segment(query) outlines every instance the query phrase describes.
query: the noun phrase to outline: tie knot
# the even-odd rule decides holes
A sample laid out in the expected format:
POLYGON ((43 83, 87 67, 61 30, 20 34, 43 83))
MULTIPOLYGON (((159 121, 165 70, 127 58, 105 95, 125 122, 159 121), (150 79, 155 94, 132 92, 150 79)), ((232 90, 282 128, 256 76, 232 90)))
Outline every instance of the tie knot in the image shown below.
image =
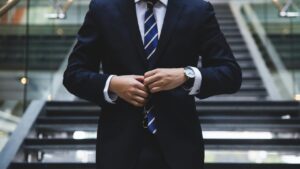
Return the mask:
POLYGON ((147 4, 147 7, 150 9, 152 9, 155 4, 156 4, 158 0, 146 0, 147 4))

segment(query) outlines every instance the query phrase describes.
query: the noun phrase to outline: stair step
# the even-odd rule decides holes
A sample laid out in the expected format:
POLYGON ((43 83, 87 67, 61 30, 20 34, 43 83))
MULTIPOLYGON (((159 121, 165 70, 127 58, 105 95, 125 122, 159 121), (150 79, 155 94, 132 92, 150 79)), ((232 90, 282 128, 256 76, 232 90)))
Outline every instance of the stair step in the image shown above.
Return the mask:
MULTIPOLYGON (((226 115, 221 115, 217 116, 209 115, 208 116, 202 115, 199 116, 199 121, 201 122, 202 130, 205 131, 262 131, 275 132, 278 134, 279 132, 290 133, 298 133, 300 129, 300 118, 284 119, 279 117, 267 116, 254 117, 256 116, 244 116, 236 114, 235 116, 226 115)), ((49 135, 57 140, 57 137, 53 137, 50 133, 57 132, 72 132, 79 131, 92 132, 96 133, 98 125, 97 120, 91 118, 91 116, 89 120, 85 119, 85 121, 80 121, 80 117, 76 118, 78 119, 64 117, 66 118, 51 118, 39 119, 37 123, 34 127, 35 132, 39 133, 43 133, 45 139, 49 135)), ((72 135, 66 138, 71 139, 72 135)))
MULTIPOLYGON (((204 139, 204 142, 206 150, 218 149, 227 150, 273 150, 271 151, 278 150, 291 150, 296 151, 300 150, 300 141, 297 139, 204 139)), ((34 151, 59 149, 62 150, 74 149, 87 150, 95 150, 96 143, 96 139, 82 139, 78 140, 74 139, 25 139, 23 149, 26 151, 34 151)))
MULTIPOLYGON (((199 120, 201 121, 201 125, 206 124, 220 123, 221 124, 229 124, 233 123, 240 124, 253 124, 270 125, 274 124, 287 125, 295 125, 300 128, 300 117, 296 116, 292 116, 289 118, 283 118, 283 116, 278 116, 279 115, 273 116, 267 115, 256 117, 258 116, 246 114, 248 115, 239 114, 237 111, 235 114, 228 114, 224 113, 220 115, 221 114, 201 114, 201 110, 198 114, 199 114, 199 120)), ((67 127, 75 128, 80 129, 86 127, 91 127, 96 128, 98 124, 98 116, 74 117, 62 116, 64 117, 42 117, 38 118, 35 125, 35 129, 40 128, 50 128, 63 130, 67 127)), ((285 115, 291 115, 285 113, 284 117, 285 115)))
MULTIPOLYGON (((231 115, 237 113, 241 115, 264 116, 268 115, 269 116, 282 116, 289 115, 293 117, 300 116, 300 103, 296 102, 282 102, 270 101, 272 102, 264 101, 257 102, 255 101, 202 101, 196 100, 197 107, 197 111, 198 111, 203 115, 206 113, 213 115, 220 114, 226 114, 231 115)), ((52 117, 66 117, 64 116, 71 117, 75 117, 79 116, 83 117, 96 116, 98 117, 101 110, 101 108, 97 106, 88 105, 84 106, 80 106, 76 105, 76 103, 62 106, 64 102, 53 102, 52 105, 47 106, 45 115, 52 117)))
POLYGON ((224 34, 226 38, 226 39, 235 38, 242 38, 242 36, 240 32, 225 32, 224 34))
POLYGON ((228 25, 233 25, 231 26, 235 25, 236 27, 237 24, 235 20, 218 20, 218 22, 220 26, 225 25, 223 26, 228 25))
MULTIPOLYGON (((276 164, 268 163, 262 163, 258 164, 252 163, 207 163, 204 165, 206 169, 257 169, 298 169, 300 168, 300 164, 282 164, 274 163, 276 164)), ((94 163, 29 163, 15 162, 11 164, 10 169, 96 169, 96 164, 94 163)))
POLYGON ((232 14, 229 13, 229 15, 220 15, 216 14, 217 19, 220 20, 235 20, 232 14))

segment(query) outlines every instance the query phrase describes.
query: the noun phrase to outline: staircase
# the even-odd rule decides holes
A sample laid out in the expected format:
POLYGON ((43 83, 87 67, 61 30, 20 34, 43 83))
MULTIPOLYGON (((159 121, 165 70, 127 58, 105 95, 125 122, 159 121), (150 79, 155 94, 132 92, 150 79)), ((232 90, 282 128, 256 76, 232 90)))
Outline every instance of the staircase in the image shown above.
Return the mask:
MULTIPOLYGON (((234 17, 230 10, 229 5, 225 4, 215 4, 214 6, 217 18, 221 28, 240 66, 241 66, 243 78, 241 90, 235 94, 217 96, 209 98, 208 100, 253 100, 251 101, 258 100, 264 100, 268 99, 268 94, 260 76, 250 54, 241 34, 234 17)), ((199 61, 199 66, 201 65, 199 61)))
POLYGON ((28 37, 21 35, 14 36, 12 35, 7 36, 1 35, 0 38, 0 70, 24 70, 25 66, 26 58, 25 59, 26 50, 25 50, 28 46, 28 70, 57 70, 68 53, 70 48, 75 40, 75 36, 69 36, 47 35, 39 35, 41 36, 33 35, 28 37))
MULTIPOLYGON (((233 153, 238 151, 247 153, 249 151, 270 151, 274 153, 285 153, 298 154, 300 147, 299 135, 300 127, 300 103, 294 102, 274 102, 262 101, 258 102, 238 101, 228 102, 209 101, 205 102, 197 102, 197 110, 204 134, 206 153, 211 154, 214 152, 229 152, 226 156, 238 157, 233 153), (214 137, 209 136, 209 133, 226 131, 235 132, 255 132, 260 133, 269 132, 264 137, 258 138, 234 138, 215 135, 214 137)), ((21 145, 17 152, 17 156, 14 157, 14 161, 10 164, 10 169, 41 169, 45 168, 49 169, 68 168, 95 169, 95 153, 96 133, 98 118, 101 108, 86 102, 49 102, 42 107, 28 133, 23 133, 26 137, 22 140, 11 140, 18 143, 10 143, 13 145, 21 145)), ((216 156, 216 161, 207 163, 205 168, 214 169, 228 168, 232 169, 249 168, 254 169, 258 168, 267 169, 265 168, 295 169, 300 167, 300 165, 294 164, 256 164, 250 161, 238 159, 233 159, 228 161, 222 161, 223 157, 216 156), (238 160, 238 162, 233 161, 238 160)), ((27 127, 19 126, 19 131, 27 127)), ((240 155, 239 158, 245 158, 245 155, 240 155)), ((31 112, 27 112, 28 117, 31 112)))
POLYGON ((32 35, 28 37, 21 35, 0 35, 0 99, 17 100, 24 97, 24 86, 20 82, 20 78, 24 76, 24 72, 25 70, 29 72, 28 77, 30 82, 27 86, 28 93, 27 98, 28 100, 47 98, 48 93, 44 91, 50 90, 49 85, 53 78, 54 72, 58 70, 67 55, 75 40, 75 36, 42 35, 32 35), (28 48, 28 58, 26 58, 26 48, 28 48), (28 62, 27 68, 26 66, 26 62, 28 62))
POLYGON ((300 34, 296 35, 297 34, 291 35, 286 35, 274 34, 270 34, 272 35, 268 35, 280 57, 286 67, 291 70, 299 70, 300 66, 300 47, 299 49, 300 43, 300 34))
MULTIPOLYGON (((197 111, 202 127, 205 141, 206 157, 205 169, 300 169, 300 164, 289 164, 279 159, 282 155, 299 156, 300 144, 299 138, 300 132, 300 103, 296 102, 290 102, 268 101, 268 94, 254 64, 229 8, 226 4, 216 4, 215 9, 222 29, 243 71, 243 82, 241 91, 234 95, 225 95, 213 97, 204 101, 197 100, 197 111), (254 151, 262 153, 267 159, 260 163, 248 157, 249 153, 254 151)), ((0 168, 8 164, 10 169, 66 169, 70 168, 75 169, 95 169, 95 154, 96 132, 98 122, 98 118, 101 108, 86 102, 57 102, 37 103, 33 102, 25 114, 21 123, 0 156, 0 168)))

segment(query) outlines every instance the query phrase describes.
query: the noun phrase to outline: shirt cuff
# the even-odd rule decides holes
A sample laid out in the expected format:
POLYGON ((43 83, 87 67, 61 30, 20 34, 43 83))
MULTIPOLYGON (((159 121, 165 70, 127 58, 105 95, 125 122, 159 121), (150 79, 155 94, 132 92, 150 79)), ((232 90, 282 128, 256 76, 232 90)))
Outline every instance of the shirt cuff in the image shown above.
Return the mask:
POLYGON ((202 75, 199 69, 195 67, 191 67, 193 70, 195 74, 195 78, 193 86, 190 91, 189 94, 190 95, 195 95, 199 93, 200 91, 201 86, 202 82, 202 75))
POLYGON ((107 80, 103 91, 105 100, 110 103, 113 104, 115 104, 115 102, 118 98, 118 97, 115 93, 108 91, 108 90, 110 83, 111 80, 113 76, 116 76, 114 75, 110 75, 107 80))

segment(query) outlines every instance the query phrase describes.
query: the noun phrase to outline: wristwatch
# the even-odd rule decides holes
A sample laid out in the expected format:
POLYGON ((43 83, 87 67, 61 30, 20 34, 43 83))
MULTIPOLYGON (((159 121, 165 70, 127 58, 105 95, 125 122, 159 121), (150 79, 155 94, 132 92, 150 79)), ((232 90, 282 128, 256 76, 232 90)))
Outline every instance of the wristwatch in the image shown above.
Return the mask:
POLYGON ((185 76, 189 79, 183 84, 183 88, 186 90, 190 90, 192 87, 194 83, 195 79, 195 73, 193 69, 189 66, 188 66, 184 68, 184 72, 185 76))

